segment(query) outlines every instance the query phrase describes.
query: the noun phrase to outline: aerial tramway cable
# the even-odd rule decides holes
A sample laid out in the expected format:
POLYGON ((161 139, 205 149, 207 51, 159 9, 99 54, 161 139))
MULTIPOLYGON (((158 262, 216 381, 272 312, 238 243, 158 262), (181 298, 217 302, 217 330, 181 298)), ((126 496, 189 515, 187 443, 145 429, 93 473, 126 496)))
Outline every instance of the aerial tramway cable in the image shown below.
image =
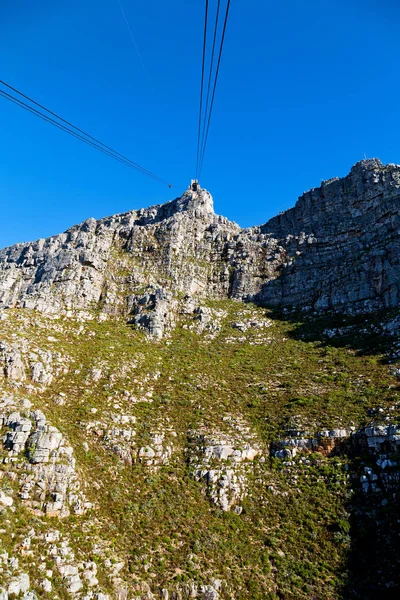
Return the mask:
POLYGON ((202 69, 201 78, 200 101, 200 105, 198 127, 197 153, 196 170, 196 179, 198 179, 199 162, 200 154, 201 137, 202 125, 203 101, 204 76, 205 70, 206 49, 207 43, 208 10, 209 2, 210 0, 206 0, 204 29, 203 42, 202 69))
POLYGON ((128 20, 124 9, 120 0, 117 0, 120 10, 122 16, 124 20, 126 25, 133 45, 139 58, 142 68, 147 78, 150 90, 154 93, 153 87, 151 81, 149 74, 145 66, 143 58, 140 52, 134 35, 132 29, 128 20))
POLYGON ((11 102, 44 120, 74 137, 93 147, 94 148, 127 166, 135 169, 145 175, 150 176, 150 174, 143 170, 139 169, 139 166, 134 163, 131 164, 131 161, 120 158, 79 134, 51 118, 11 95, 1 90, 0 91, 0 95, 11 102))
POLYGON ((213 108, 214 105, 215 95, 220 67, 223 49, 225 38, 226 29, 228 20, 230 5, 231 0, 228 0, 227 3, 222 35, 218 59, 213 88, 212 96, 208 118, 206 114, 207 123, 205 131, 205 135, 200 158, 200 163, 199 167, 198 176, 200 177, 202 170, 207 144, 210 125, 213 108))
MULTIPOLYGON (((214 64, 215 48, 217 36, 219 17, 221 0, 218 0, 215 22, 212 48, 208 78, 207 93, 205 107, 205 119, 208 112, 212 77, 214 64)), ((202 130, 201 142, 200 147, 202 148, 204 144, 205 132, 205 120, 204 122, 202 130)))
MULTIPOLYGON (((205 77, 207 49, 207 37, 209 6, 209 0, 206 0, 204 27, 202 62, 197 146, 196 179, 201 176, 207 145, 220 67, 231 0, 227 0, 225 15, 215 75, 213 79, 215 51, 218 29, 221 0, 218 0, 215 22, 206 96, 204 103, 205 77), (212 86, 211 103, 209 97, 212 86)), ((159 176, 138 164, 60 116, 1 79, 0 84, 27 100, 29 104, 0 88, 0 96, 92 147, 119 162, 171 188, 172 185, 159 176)), ((118 0, 123 15, 130 31, 131 31, 121 4, 118 0)), ((134 39, 131 32, 132 40, 136 46, 134 39)))
POLYGON ((159 182, 171 187, 173 186, 162 178, 133 161, 71 123, 60 116, 21 92, 4 81, 0 79, 0 84, 15 92, 27 100, 34 105, 48 113, 47 115, 12 95, 0 89, 0 95, 4 98, 62 130, 90 146, 133 169, 159 182), (55 117, 59 122, 48 115, 55 117))

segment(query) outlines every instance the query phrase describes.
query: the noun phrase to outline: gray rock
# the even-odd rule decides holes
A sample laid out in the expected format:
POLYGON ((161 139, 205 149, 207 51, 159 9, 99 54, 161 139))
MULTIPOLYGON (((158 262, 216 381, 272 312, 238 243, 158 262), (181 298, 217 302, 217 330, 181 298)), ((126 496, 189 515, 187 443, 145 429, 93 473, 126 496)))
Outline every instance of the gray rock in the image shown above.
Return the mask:
POLYGON ((0 491, 0 504, 3 506, 9 507, 13 505, 14 502, 12 497, 11 496, 7 496, 1 489, 0 491))
POLYGON ((52 584, 50 580, 49 579, 45 579, 41 581, 41 586, 46 593, 50 593, 52 590, 52 584))
POLYGON ((247 480, 248 472, 251 468, 251 462, 262 453, 255 436, 244 423, 237 419, 229 417, 224 420, 230 427, 229 433, 213 432, 205 429, 191 432, 190 436, 191 444, 191 453, 190 460, 193 476, 198 481, 204 481, 207 486, 207 492, 212 503, 218 506, 225 511, 232 509, 245 497, 247 489, 247 480))
MULTIPOLYGON (((29 417, 23 417, 15 408, 15 404, 11 402, 7 405, 8 399, 3 403, 9 410, 0 415, 0 425, 8 429, 2 439, 5 448, 9 453, 11 460, 18 461, 21 467, 18 479, 20 490, 18 496, 25 504, 36 512, 44 513, 50 516, 67 516, 71 509, 77 514, 84 514, 91 506, 80 491, 72 448, 66 444, 61 432, 56 428, 47 423, 46 418, 42 411, 36 410, 31 411, 29 417)), ((14 500, 0 491, 0 505, 12 507, 14 500)))
POLYGON ((8 587, 8 595, 14 594, 18 596, 20 593, 24 593, 28 591, 30 587, 30 579, 28 574, 22 572, 22 574, 14 578, 9 582, 8 587))
MULTIPOLYGON (((169 203, 98 220, 90 219, 60 235, 28 244, 18 244, 0 251, 0 309, 17 306, 36 309, 46 313, 63 314, 100 308, 104 315, 119 313, 156 338, 163 337, 173 327, 179 312, 179 298, 232 298, 264 305, 287 305, 319 310, 329 309, 348 312, 367 311, 399 306, 400 298, 400 165, 382 165, 377 159, 358 162, 346 177, 331 179, 302 195, 294 207, 272 219, 262 226, 245 229, 214 213, 212 199, 207 190, 189 191, 169 203)), ((11 379, 22 380, 26 377, 24 362, 17 349, 3 344, 0 348, 0 372, 11 379)), ((48 382, 52 375, 41 356, 32 366, 31 376, 39 383, 48 382)), ((206 310, 197 317, 209 326, 213 318, 206 310)), ((389 333, 398 330, 398 322, 387 325, 389 333)), ((186 310, 200 303, 185 300, 186 310)), ((239 322, 235 324, 242 330, 249 325, 239 322)))
POLYGON ((83 587, 83 584, 78 574, 74 575, 68 579, 68 591, 71 593, 76 593, 80 591, 83 587))
POLYGON ((220 596, 216 589, 210 585, 206 585, 204 586, 200 586, 199 595, 202 600, 217 600, 221 597, 220 596))
POLYGON ((21 353, 19 349, 1 341, 0 346, 0 376, 4 376, 12 380, 23 381, 26 379, 26 374, 25 365, 22 359, 21 353))

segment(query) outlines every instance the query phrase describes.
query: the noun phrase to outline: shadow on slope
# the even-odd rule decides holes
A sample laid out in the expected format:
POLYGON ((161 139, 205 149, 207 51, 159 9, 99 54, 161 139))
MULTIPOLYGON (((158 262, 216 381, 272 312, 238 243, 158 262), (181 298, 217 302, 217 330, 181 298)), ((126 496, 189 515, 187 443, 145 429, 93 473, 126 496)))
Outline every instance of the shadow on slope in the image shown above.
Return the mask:
POLYGON ((394 335, 390 335, 384 328, 386 323, 390 322, 399 314, 399 310, 390 310, 352 316, 339 313, 308 313, 301 311, 290 310, 272 307, 268 311, 268 315, 271 319, 289 322, 294 326, 289 333, 290 337, 298 341, 311 342, 318 342, 322 346, 353 349, 359 356, 382 355, 382 363, 389 362, 397 339, 394 335))
MULTIPOLYGON (((363 445, 353 444, 344 451, 349 457, 349 485, 353 492, 346 508, 350 515, 348 570, 348 580, 343 592, 343 598, 357 600, 397 600, 400 596, 400 456, 397 445, 384 442, 376 454, 371 454, 363 445), (390 466, 382 470, 378 465, 379 460, 389 459, 390 466), (370 480, 369 469, 373 474, 367 492, 362 489, 364 479, 370 480)), ((287 334, 293 340, 318 344, 324 347, 345 348, 355 352, 357 356, 375 356, 383 366, 399 358, 398 347, 398 337, 389 334, 382 325, 395 319, 399 311, 384 311, 366 315, 351 316, 339 314, 310 315, 300 311, 292 312, 276 309, 269 310, 269 317, 278 321, 285 321, 293 325, 287 334)), ((377 410, 375 415, 368 411, 369 420, 374 426, 376 418, 384 424, 397 424, 398 419, 380 416, 377 410)), ((392 400, 397 405, 395 393, 392 400)))
MULTIPOLYGON (((400 596, 400 508, 399 504, 400 490, 400 474, 396 465, 385 472, 379 472, 376 465, 376 457, 371 459, 370 455, 361 452, 361 456, 355 457, 350 466, 353 480, 352 485, 355 490, 347 509, 350 514, 350 532, 351 543, 348 564, 349 579, 343 593, 344 598, 359 600, 397 600, 400 596), (364 473, 366 468, 371 468, 377 475, 377 490, 362 491, 360 480, 364 473)), ((393 454, 386 454, 393 459, 393 454)))

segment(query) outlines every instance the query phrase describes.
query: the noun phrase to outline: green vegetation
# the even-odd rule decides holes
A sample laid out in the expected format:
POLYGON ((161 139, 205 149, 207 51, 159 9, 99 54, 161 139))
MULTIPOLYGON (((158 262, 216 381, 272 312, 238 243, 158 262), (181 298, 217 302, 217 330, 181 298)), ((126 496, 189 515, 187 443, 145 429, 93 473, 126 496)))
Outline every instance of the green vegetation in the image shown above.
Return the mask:
MULTIPOLYGON (((218 332, 213 338, 182 327, 191 320, 182 321, 167 339, 156 342, 119 320, 83 322, 64 319, 51 320, 35 313, 10 311, 8 320, 1 323, 3 340, 10 342, 26 339, 34 347, 61 353, 63 366, 48 387, 40 391, 2 381, 4 390, 30 399, 66 437, 73 447, 85 494, 96 508, 83 516, 71 516, 60 521, 34 517, 36 532, 53 527, 68 535, 77 559, 100 561, 92 546, 100 541, 105 555, 125 563, 120 575, 133 587, 144 581, 154 590, 190 580, 207 584, 211 578, 222 579, 221 598, 229 598, 231 589, 236 599, 328 599, 345 597, 351 537, 349 505, 352 495, 348 474, 350 460, 345 455, 331 458, 316 454, 307 454, 307 463, 296 459, 289 464, 269 457, 269 445, 295 423, 312 432, 340 427, 363 426, 370 422, 369 410, 378 407, 390 410, 400 399, 400 387, 385 361, 383 340, 359 333, 364 324, 356 322, 352 333, 342 338, 327 339, 320 334, 332 322, 314 322, 272 314, 254 306, 225 301, 208 304, 227 313, 218 332), (253 461, 242 513, 224 512, 209 502, 203 483, 193 480, 188 459, 188 432, 202 427, 221 432, 228 431, 227 416, 243 419, 258 436, 266 461, 253 461), (153 434, 161 431, 174 448, 170 460, 156 467, 147 466, 134 454, 130 465, 104 442, 104 427, 112 429, 115 414, 136 416, 134 448, 150 445, 153 434), (251 327, 245 332, 232 328, 233 322, 254 318, 264 321, 272 317, 268 327, 251 327), (54 401, 61 396, 64 403, 54 401)), ((7 518, 0 545, 12 553, 24 535, 32 517, 19 502, 17 511, 7 518)), ((98 576, 103 590, 112 592, 104 570, 99 568, 98 576)), ((52 582, 60 599, 66 597, 60 577, 52 582)), ((20 565, 26 563, 34 579, 35 568, 30 565, 31 560, 20 555, 20 565)))

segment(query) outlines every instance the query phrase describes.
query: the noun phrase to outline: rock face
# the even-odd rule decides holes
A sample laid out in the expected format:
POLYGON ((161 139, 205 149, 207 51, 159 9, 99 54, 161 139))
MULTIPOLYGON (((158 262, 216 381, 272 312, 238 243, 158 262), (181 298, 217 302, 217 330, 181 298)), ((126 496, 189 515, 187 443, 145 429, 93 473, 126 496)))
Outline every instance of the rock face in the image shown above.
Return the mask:
POLYGON ((400 167, 396 165, 383 166, 378 159, 360 161, 351 170, 349 175, 342 179, 332 179, 304 194, 293 208, 266 223, 260 230, 282 240, 289 259, 284 264, 281 276, 266 284, 258 295, 258 302, 274 304, 278 302, 300 305, 309 304, 316 308, 346 308, 376 309, 397 306, 399 302, 400 167))
MULTIPOLYGON (((346 311, 378 309, 397 306, 399 302, 400 244, 400 165, 384 165, 377 159, 357 162, 347 177, 331 179, 300 197, 295 207, 272 219, 263 226, 244 229, 222 217, 214 215, 212 197, 206 190, 188 191, 181 197, 165 204, 99 220, 90 219, 60 235, 28 244, 18 244, 0 252, 0 307, 20 306, 56 314, 87 310, 97 307, 105 314, 123 314, 158 338, 173 325, 178 308, 178 298, 232 298, 267 305, 289 305, 346 311)), ((5 356, 5 368, 17 373, 21 368, 16 357, 5 356)))
POLYGON ((191 449, 189 461, 194 478, 198 481, 205 481, 207 488, 207 492, 211 502, 224 511, 234 509, 236 513, 240 514, 242 508, 239 504, 246 494, 246 480, 249 473, 252 469, 252 463, 256 457, 260 457, 263 453, 256 439, 245 424, 231 418, 226 418, 225 422, 229 427, 228 432, 211 432, 205 428, 204 430, 191 432, 189 437, 191 444, 191 449))
POLYGON ((7 455, 3 462, 13 464, 21 473, 19 480, 21 487, 19 494, 22 501, 36 514, 45 514, 49 516, 60 516, 64 517, 70 514, 71 509, 76 514, 83 514, 91 505, 87 503, 79 488, 79 483, 75 469, 75 460, 72 447, 67 445, 61 433, 56 427, 49 425, 43 412, 39 410, 31 410, 18 401, 11 397, 5 397, 0 400, 0 433, 5 434, 2 439, 7 455))

